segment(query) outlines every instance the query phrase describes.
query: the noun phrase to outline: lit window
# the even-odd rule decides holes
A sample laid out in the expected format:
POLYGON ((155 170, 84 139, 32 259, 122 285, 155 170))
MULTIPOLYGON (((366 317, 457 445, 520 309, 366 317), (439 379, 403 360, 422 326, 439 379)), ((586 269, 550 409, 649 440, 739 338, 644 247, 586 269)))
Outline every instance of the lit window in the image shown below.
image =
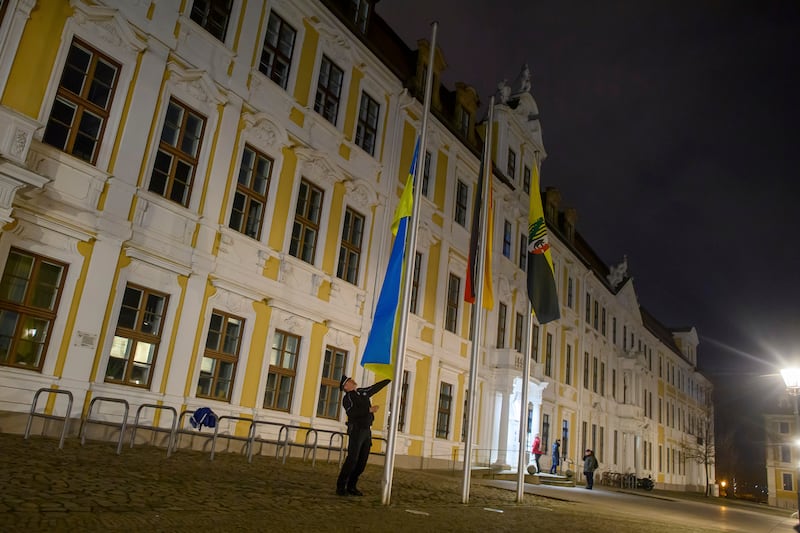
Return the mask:
POLYGON ((0 365, 36 370, 41 370, 62 289, 67 268, 66 264, 16 249, 10 250, 0 284, 0 365))
POLYGON ((169 296, 146 288, 128 284, 125 289, 105 375, 106 382, 149 388, 161 338, 164 317, 169 296))

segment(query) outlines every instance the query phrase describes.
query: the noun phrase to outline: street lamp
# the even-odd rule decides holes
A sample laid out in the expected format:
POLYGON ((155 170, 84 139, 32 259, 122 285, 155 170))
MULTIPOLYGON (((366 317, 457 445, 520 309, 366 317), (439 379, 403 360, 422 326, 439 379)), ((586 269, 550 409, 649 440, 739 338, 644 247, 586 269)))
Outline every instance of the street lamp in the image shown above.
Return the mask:
MULTIPOLYGON (((800 432, 800 413, 798 410, 798 398, 800 395, 800 367, 781 369, 781 374, 785 384, 788 393, 794 397, 794 412, 796 420, 796 431, 800 432)), ((798 524, 794 529, 800 533, 800 462, 798 462, 797 490, 798 498, 798 524)))

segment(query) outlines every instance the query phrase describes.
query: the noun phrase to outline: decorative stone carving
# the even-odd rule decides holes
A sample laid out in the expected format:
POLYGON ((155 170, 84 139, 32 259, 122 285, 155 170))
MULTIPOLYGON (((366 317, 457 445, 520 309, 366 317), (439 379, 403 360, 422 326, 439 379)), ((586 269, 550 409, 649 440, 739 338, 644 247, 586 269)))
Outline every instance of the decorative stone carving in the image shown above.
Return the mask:
POLYGON ((497 100, 499 104, 507 104, 511 96, 511 88, 505 78, 497 85, 497 100))
POLYGON ((345 178, 337 167, 332 164, 328 160, 326 155, 315 150, 307 148, 297 148, 295 152, 300 162, 300 170, 303 175, 318 183, 331 187, 336 183, 341 181, 345 181, 345 178))
POLYGON ((349 196, 351 196, 356 204, 361 207, 371 207, 377 205, 378 201, 378 195, 370 185, 366 181, 359 179, 354 179, 345 182, 345 188, 349 196))
POLYGON ((627 256, 624 254, 622 262, 615 266, 610 267, 610 271, 608 275, 607 274, 607 279, 613 288, 615 289, 628 277, 628 273, 627 256))

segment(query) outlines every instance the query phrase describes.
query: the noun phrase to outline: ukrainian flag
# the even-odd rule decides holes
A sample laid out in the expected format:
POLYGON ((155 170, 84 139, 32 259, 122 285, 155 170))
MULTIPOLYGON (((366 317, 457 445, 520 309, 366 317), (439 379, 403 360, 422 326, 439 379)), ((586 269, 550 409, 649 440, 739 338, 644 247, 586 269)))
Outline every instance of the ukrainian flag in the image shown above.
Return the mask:
POLYGON ((372 325, 361 361, 362 366, 382 378, 394 379, 394 365, 392 359, 392 345, 399 301, 408 224, 412 215, 413 203, 413 188, 419 149, 419 138, 416 144, 408 177, 393 219, 392 232, 395 237, 385 277, 378 300, 372 325))

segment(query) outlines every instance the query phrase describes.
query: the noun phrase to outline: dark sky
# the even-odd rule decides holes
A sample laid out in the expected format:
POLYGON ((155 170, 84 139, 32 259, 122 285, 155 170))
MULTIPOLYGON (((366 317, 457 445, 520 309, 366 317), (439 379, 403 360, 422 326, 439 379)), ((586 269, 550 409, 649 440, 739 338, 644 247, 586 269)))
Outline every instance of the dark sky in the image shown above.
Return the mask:
POLYGON ((565 205, 578 209, 578 229, 607 264, 617 264, 625 254, 641 304, 668 327, 694 325, 700 336, 700 368, 718 384, 717 408, 735 417, 743 402, 752 408, 751 393, 765 399, 767 389, 781 394, 781 380, 773 374, 792 360, 800 361, 800 220, 797 207, 800 197, 800 1, 692 1, 381 0, 376 10, 412 48, 419 38, 430 39, 432 20, 439 21, 438 41, 449 67, 442 79, 452 88, 456 80, 476 86, 485 107, 501 79, 514 80, 526 62, 532 73, 532 93, 539 106, 547 158, 542 165, 542 185, 560 188, 565 205))

